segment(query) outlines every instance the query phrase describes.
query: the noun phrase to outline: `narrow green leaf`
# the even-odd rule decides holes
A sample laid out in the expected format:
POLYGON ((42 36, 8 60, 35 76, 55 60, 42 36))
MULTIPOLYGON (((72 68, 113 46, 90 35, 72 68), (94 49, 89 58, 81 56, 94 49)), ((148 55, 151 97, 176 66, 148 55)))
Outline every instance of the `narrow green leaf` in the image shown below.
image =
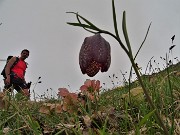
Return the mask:
MULTIPOLYGON (((144 45, 144 42, 145 42, 150 29, 151 23, 150 24, 147 31, 144 39, 142 43, 140 46, 136 54, 135 54, 134 61, 136 58, 139 52, 139 53, 143 45, 144 45)), ((131 65, 130 74, 129 74, 129 84, 130 84, 130 79, 132 75, 132 66, 131 65)), ((146 70, 145 71, 146 71, 146 70)), ((145 72, 146 73, 146 72, 145 72)), ((130 90, 130 89, 129 90, 130 90)))
MULTIPOLYGON (((95 32, 91 30, 87 29, 87 27, 82 27, 87 31, 95 34, 97 32, 95 32)), ((80 24, 82 24, 79 18, 78 13, 76 16, 79 23, 80 24)), ((91 29, 91 28, 90 27, 90 29, 91 29)), ((93 29, 93 28, 92 27, 92 29, 93 29)))
POLYGON ((83 17, 79 15, 78 14, 79 17, 85 21, 85 22, 98 31, 102 31, 100 29, 93 24, 83 17))
POLYGON ((115 32, 117 37, 120 38, 119 35, 117 26, 116 15, 115 7, 114 0, 112 0, 112 5, 113 15, 113 19, 115 32))
POLYGON ((143 124, 155 113, 156 109, 155 109, 146 115, 144 117, 139 123, 137 127, 136 128, 136 132, 135 130, 136 134, 136 135, 140 135, 140 129, 143 124))
POLYGON ((144 39, 137 52, 134 58, 134 60, 135 60, 138 54, 144 43, 145 42, 150 29, 151 23, 150 23, 147 31, 144 39))
POLYGON ((85 24, 75 23, 67 22, 67 24, 74 26, 82 27, 83 28, 88 31, 92 33, 98 33, 90 30, 87 29, 91 29, 96 31, 96 29, 94 29, 90 26, 85 24))
POLYGON ((67 24, 74 26, 83 27, 91 29, 92 27, 88 25, 84 24, 76 23, 67 22, 67 24))
POLYGON ((95 30, 101 32, 99 31, 103 31, 97 27, 92 23, 77 13, 71 12, 66 12, 68 13, 72 13, 76 15, 88 24, 90 24, 88 25, 92 27, 90 28, 93 28, 95 30))
POLYGON ((144 117, 140 122, 138 126, 139 126, 139 128, 152 116, 156 110, 154 108, 154 110, 150 112, 146 115, 144 117))
POLYGON ((126 14, 124 10, 123 15, 122 26, 123 32, 127 46, 129 50, 130 55, 132 56, 132 52, 130 44, 128 35, 126 25, 126 14))

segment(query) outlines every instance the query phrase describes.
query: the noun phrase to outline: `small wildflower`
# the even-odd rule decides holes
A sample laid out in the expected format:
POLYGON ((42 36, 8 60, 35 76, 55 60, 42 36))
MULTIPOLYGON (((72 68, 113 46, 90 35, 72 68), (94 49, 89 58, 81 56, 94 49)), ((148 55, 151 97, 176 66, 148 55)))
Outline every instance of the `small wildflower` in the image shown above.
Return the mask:
POLYGON ((69 89, 63 88, 59 88, 58 91, 59 89, 58 96, 62 97, 63 104, 62 105, 60 109, 60 111, 66 111, 70 113, 71 112, 76 112, 78 108, 77 106, 78 104, 77 105, 78 99, 78 95, 75 93, 71 93, 67 90, 69 89))
POLYGON ((100 81, 98 80, 92 80, 88 79, 83 83, 85 84, 80 87, 81 92, 87 96, 89 96, 87 97, 93 101, 94 99, 94 97, 97 92, 98 95, 101 87, 100 85, 100 81))
POLYGON ((88 91, 89 93, 98 92, 99 92, 100 88, 101 88, 100 83, 100 81, 98 80, 92 80, 88 79, 83 83, 85 84, 81 86, 80 89, 83 93, 83 91, 88 91))
POLYGON ((68 95, 69 93, 68 89, 64 88, 59 88, 58 91, 59 89, 58 96, 64 97, 68 95))

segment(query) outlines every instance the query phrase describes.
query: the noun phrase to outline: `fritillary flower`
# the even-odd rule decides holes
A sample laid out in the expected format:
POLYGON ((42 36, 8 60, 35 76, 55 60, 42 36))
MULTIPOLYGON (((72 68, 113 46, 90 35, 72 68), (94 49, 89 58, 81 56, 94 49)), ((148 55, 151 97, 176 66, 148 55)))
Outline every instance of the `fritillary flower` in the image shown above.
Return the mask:
POLYGON ((84 41, 80 50, 79 57, 79 62, 80 68, 83 74, 86 74, 91 77, 95 76, 99 71, 100 70, 102 71, 100 72, 105 72, 109 69, 111 61, 111 51, 110 44, 99 34, 95 34, 95 35, 88 37, 86 37, 84 41))

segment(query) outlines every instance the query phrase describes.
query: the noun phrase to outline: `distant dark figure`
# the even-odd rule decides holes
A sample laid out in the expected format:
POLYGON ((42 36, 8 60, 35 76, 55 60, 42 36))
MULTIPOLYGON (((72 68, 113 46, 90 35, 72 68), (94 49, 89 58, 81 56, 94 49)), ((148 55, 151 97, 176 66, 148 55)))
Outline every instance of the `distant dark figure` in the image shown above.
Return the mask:
POLYGON ((175 38, 175 35, 171 38, 172 40, 172 44, 175 38))

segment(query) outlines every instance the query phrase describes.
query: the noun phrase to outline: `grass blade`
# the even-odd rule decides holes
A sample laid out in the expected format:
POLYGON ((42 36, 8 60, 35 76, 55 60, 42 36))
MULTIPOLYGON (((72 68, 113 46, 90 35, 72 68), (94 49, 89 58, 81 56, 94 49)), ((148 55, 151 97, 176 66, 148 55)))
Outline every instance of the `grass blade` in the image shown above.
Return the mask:
POLYGON ((150 112, 146 115, 144 117, 140 122, 138 126, 140 127, 153 115, 156 110, 154 108, 154 110, 150 112))
POLYGON ((142 125, 144 125, 145 122, 154 114, 156 110, 154 108, 154 110, 150 112, 146 115, 144 117, 139 123, 136 129, 136 134, 140 134, 140 129, 142 125))

